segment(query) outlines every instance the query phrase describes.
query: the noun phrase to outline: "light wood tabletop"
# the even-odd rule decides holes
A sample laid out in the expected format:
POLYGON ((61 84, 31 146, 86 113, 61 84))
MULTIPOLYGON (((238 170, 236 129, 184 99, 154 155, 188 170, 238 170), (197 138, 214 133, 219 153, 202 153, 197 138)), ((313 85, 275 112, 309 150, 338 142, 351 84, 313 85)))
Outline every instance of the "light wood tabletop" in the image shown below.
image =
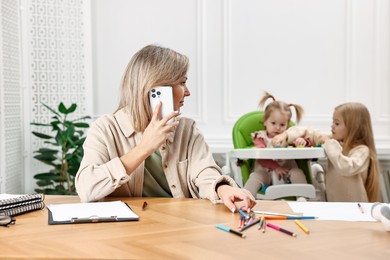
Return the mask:
MULTIPOLYGON (((7 228, 0 226, 0 259, 195 259, 235 259, 251 257, 273 259, 390 259, 390 232, 385 231, 381 223, 375 222, 327 221, 313 220, 300 220, 310 230, 310 234, 305 233, 291 220, 276 220, 268 221, 296 233, 298 237, 293 237, 269 228, 263 233, 255 226, 244 230, 245 239, 216 228, 217 223, 236 230, 241 215, 232 213, 222 204, 213 205, 209 200, 197 199, 135 198, 113 198, 109 200, 121 200, 127 203, 138 216, 140 221, 53 225, 48 225, 48 213, 47 209, 27 213, 16 217, 16 224, 7 228), (141 209, 145 200, 148 204, 146 210, 141 209)), ((293 213, 285 201, 258 201, 255 210, 270 211, 284 213, 293 213)), ((79 199, 75 196, 46 196, 45 204, 78 203, 79 199)))

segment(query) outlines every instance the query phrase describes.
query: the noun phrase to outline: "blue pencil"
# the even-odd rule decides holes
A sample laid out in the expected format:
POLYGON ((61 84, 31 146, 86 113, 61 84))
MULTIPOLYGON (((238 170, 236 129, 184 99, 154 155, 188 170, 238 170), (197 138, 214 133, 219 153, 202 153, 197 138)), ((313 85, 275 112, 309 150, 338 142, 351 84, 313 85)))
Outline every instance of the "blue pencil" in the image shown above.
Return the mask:
POLYGON ((245 235, 242 233, 229 228, 220 224, 216 224, 216 227, 227 232, 229 232, 236 235, 241 237, 244 238, 245 238, 245 235))
POLYGON ((239 209, 239 213, 244 217, 245 217, 246 220, 248 218, 248 216, 243 210, 239 209))

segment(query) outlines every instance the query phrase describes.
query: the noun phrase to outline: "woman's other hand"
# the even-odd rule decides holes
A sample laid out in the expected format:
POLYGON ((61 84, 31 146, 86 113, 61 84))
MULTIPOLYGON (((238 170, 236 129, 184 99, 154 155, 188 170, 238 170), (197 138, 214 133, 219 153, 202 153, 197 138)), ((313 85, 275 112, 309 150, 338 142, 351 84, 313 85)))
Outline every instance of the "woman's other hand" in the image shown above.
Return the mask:
POLYGON ((253 208, 256 204, 255 198, 253 196, 248 190, 230 186, 228 185, 222 185, 218 187, 217 192, 218 196, 220 197, 224 204, 229 210, 233 212, 237 212, 238 210, 235 204, 235 202, 243 202, 242 210, 247 211, 248 211, 253 208))

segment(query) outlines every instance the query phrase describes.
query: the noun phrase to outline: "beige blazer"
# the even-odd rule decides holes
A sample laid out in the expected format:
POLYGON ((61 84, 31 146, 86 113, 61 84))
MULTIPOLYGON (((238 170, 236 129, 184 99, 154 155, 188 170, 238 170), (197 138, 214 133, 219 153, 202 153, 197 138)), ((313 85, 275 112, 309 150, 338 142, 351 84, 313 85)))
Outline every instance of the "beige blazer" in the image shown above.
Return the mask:
MULTIPOLYGON (((111 115, 104 115, 93 122, 90 127, 84 145, 84 156, 75 180, 76 190, 82 202, 96 201, 108 196, 131 196, 138 197, 142 196, 144 173, 144 161, 131 173, 127 174, 124 167, 119 158, 135 147, 140 141, 143 133, 136 133, 129 120, 130 116, 122 109, 111 115)), ((217 184, 223 182, 233 186, 237 186, 233 179, 228 176, 224 175, 214 160, 211 152, 203 136, 197 128, 194 120, 180 116, 178 125, 174 133, 159 150, 161 154, 164 173, 166 177, 172 194, 174 198, 208 198, 214 203, 221 202, 215 190, 217 184)))

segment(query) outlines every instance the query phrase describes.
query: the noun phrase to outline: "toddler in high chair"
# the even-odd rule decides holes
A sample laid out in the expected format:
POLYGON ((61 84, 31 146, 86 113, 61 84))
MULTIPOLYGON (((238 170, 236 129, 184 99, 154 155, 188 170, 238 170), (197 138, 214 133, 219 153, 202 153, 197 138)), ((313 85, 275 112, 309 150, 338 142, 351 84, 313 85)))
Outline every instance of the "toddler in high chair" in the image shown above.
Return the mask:
MULTIPOLYGON (((257 159, 254 164, 254 169, 244 186, 244 188, 250 191, 254 197, 261 188, 272 184, 283 183, 307 183, 306 178, 302 170, 298 168, 295 160, 283 160, 257 159), (276 175, 276 179, 272 177, 276 175)), ((271 142, 273 137, 282 133, 287 129, 292 116, 291 107, 294 107, 296 112, 297 124, 300 120, 303 113, 303 109, 301 106, 293 104, 288 104, 281 101, 276 101, 274 97, 266 91, 259 103, 259 107, 263 107, 268 98, 273 100, 265 108, 263 122, 265 130, 253 132, 251 136, 255 147, 260 148, 266 148, 273 147, 271 142)))

